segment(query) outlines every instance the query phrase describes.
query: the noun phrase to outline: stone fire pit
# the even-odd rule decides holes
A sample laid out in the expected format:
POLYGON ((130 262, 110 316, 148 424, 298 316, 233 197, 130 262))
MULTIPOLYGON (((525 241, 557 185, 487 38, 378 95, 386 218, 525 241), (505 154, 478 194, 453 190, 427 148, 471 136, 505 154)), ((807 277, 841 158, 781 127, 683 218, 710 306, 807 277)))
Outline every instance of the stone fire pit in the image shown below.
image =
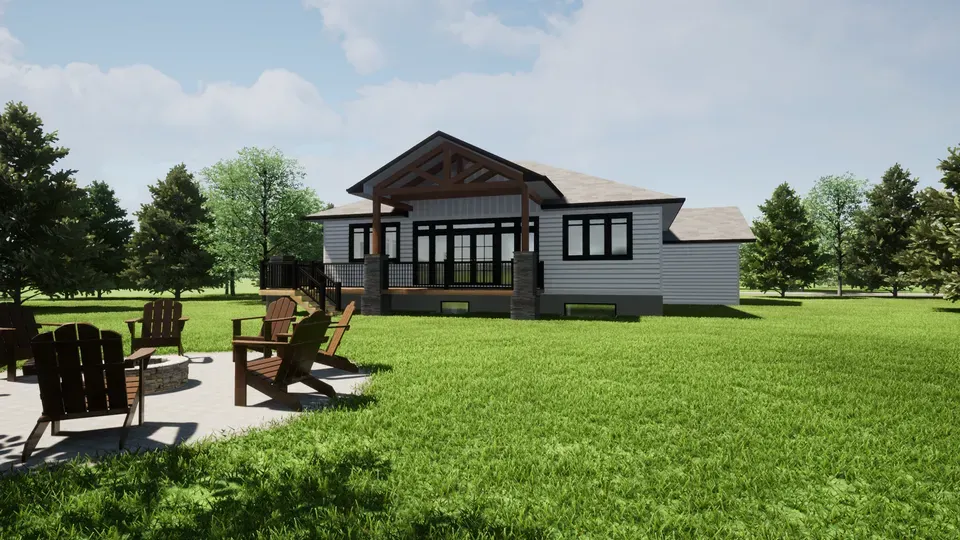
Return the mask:
MULTIPOLYGON (((144 373, 144 394, 148 395, 175 390, 185 385, 188 381, 189 369, 189 359, 181 356, 157 356, 150 359, 144 373)), ((126 370, 131 374, 136 373, 137 368, 126 370)))

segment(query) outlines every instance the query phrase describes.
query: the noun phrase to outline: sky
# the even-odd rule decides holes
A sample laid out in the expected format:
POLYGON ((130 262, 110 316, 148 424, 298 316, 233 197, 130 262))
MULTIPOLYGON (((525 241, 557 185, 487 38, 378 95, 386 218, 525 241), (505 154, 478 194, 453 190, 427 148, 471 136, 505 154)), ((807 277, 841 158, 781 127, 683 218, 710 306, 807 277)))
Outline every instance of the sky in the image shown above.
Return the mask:
POLYGON ((71 151, 62 166, 73 169, 81 186, 99 179, 110 183, 129 212, 150 200, 147 187, 178 162, 197 172, 247 146, 276 147, 305 166, 307 184, 334 205, 355 201, 345 189, 438 129, 511 160, 532 160, 682 197, 687 207, 738 206, 749 220, 759 215, 757 207, 783 181, 804 195, 820 176, 850 172, 873 183, 896 161, 911 170, 924 186, 938 184, 937 164, 960 139, 960 6, 956 0, 809 0, 802 2, 743 0, 171 0, 156 2, 119 0, 0 0, 0 99, 25 101, 71 151))

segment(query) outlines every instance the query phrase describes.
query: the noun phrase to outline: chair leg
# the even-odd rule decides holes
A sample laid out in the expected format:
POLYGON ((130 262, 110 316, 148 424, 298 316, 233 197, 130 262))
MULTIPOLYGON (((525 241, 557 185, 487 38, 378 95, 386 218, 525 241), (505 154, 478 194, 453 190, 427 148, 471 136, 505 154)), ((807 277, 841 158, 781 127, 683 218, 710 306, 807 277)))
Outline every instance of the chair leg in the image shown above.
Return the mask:
POLYGON ((122 427, 121 428, 121 432, 119 444, 119 449, 123 451, 130 427, 132 425, 134 414, 139 407, 141 402, 141 394, 138 392, 134 399, 126 416, 122 427))
POLYGON ((331 385, 313 377, 302 379, 300 382, 310 387, 318 392, 326 395, 331 398, 334 398, 338 395, 331 385))
POLYGON ((7 381, 11 382, 15 382, 16 378, 16 361, 12 359, 7 362, 7 381))
POLYGON ((180 356, 184 356, 184 350, 182 344, 183 343, 178 342, 178 351, 180 356))
POLYGON ((60 422, 61 421, 57 420, 51 422, 51 434, 54 435, 59 435, 60 433, 60 422))
POLYGON ((247 388, 246 375, 247 371, 246 350, 241 347, 235 349, 233 355, 235 375, 235 386, 234 390, 235 398, 235 406, 245 407, 247 404, 247 388))
POLYGON ((333 354, 329 355, 323 352, 318 352, 315 362, 352 373, 359 373, 359 367, 347 358, 333 354))
POLYGON ((25 463, 29 458, 35 449, 45 429, 50 422, 51 421, 39 420, 38 421, 25 443, 23 452, 21 462, 25 463))

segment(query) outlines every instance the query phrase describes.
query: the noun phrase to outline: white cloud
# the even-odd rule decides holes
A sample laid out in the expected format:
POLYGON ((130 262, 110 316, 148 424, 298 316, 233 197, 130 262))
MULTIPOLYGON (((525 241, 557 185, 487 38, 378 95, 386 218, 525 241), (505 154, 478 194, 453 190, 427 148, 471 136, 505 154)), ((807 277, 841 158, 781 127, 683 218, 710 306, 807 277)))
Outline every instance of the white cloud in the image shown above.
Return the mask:
POLYGON ((438 48, 450 42, 452 30, 466 45, 505 52, 536 51, 536 59, 528 71, 495 74, 463 73, 430 83, 398 79, 365 87, 337 113, 325 102, 318 88, 289 70, 267 71, 250 87, 218 82, 187 92, 174 79, 146 65, 104 69, 88 64, 42 67, 0 56, 0 96, 27 101, 73 150, 70 163, 87 180, 100 176, 112 182, 131 208, 148 197, 145 184, 182 159, 195 170, 248 145, 276 146, 301 159, 321 196, 339 203, 347 198, 342 190, 432 131, 442 129, 508 157, 535 159, 690 197, 694 205, 739 204, 748 214, 780 181, 811 181, 821 174, 850 169, 871 177, 897 159, 932 183, 934 159, 954 137, 959 106, 945 85, 924 79, 912 70, 926 58, 956 58, 960 45, 944 20, 926 20, 907 7, 881 7, 844 3, 769 4, 756 0, 735 5, 717 0, 638 2, 634 0, 584 0, 582 8, 569 16, 549 15, 547 30, 507 26, 495 14, 477 16, 480 6, 469 0, 305 0, 305 4, 321 10, 325 27, 339 39, 350 62, 362 73, 387 65, 397 30, 437 29, 438 48), (427 13, 433 18, 407 29, 406 19, 427 13))
POLYGON ((497 16, 492 14, 478 15, 471 11, 467 11, 461 20, 448 23, 447 28, 450 32, 459 37, 462 42, 473 49, 488 49, 510 55, 524 54, 536 49, 545 37, 545 33, 540 29, 533 27, 511 27, 504 24, 497 16))

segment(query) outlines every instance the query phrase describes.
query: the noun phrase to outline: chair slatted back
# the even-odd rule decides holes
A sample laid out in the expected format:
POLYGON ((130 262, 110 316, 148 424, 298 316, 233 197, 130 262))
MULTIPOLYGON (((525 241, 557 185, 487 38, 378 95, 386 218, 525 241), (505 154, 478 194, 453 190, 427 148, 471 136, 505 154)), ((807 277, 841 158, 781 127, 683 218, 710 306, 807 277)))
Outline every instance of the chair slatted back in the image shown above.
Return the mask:
MULTIPOLYGON (((329 354, 335 354, 344 334, 347 329, 345 328, 336 328, 334 333, 327 347, 326 352, 329 354)), ((341 326, 345 326, 349 325, 351 319, 355 309, 355 302, 351 302, 342 313, 342 314, 336 325, 341 326)))
POLYGON ((29 350, 31 339, 37 335, 37 325, 34 314, 29 308, 22 306, 18 306, 12 303, 0 303, 0 327, 15 328, 16 332, 12 333, 12 338, 8 332, 7 336, 0 335, 0 339, 5 339, 8 347, 13 339, 12 344, 15 349, 24 349, 29 350))
MULTIPOLYGON (((267 309, 265 320, 293 317, 296 310, 296 303, 291 299, 287 297, 282 297, 270 303, 267 309)), ((272 338, 281 333, 287 333, 293 320, 276 321, 271 323, 265 321, 261 330, 261 336, 268 339, 272 338)))
POLYGON ((277 374, 276 381, 281 382, 301 374, 310 373, 327 330, 331 322, 324 312, 318 311, 308 316, 299 322, 294 331, 289 342, 289 347, 281 353, 282 362, 277 374))
POLYGON ((37 369, 38 383, 44 415, 54 419, 91 412, 109 412, 124 413, 129 410, 127 398, 122 340, 118 332, 102 331, 89 324, 71 324, 62 326, 53 331, 40 334, 32 340, 32 347, 37 369))
POLYGON ((142 339, 179 337, 180 332, 179 320, 182 315, 182 303, 172 300, 165 299, 149 302, 144 305, 142 339))

